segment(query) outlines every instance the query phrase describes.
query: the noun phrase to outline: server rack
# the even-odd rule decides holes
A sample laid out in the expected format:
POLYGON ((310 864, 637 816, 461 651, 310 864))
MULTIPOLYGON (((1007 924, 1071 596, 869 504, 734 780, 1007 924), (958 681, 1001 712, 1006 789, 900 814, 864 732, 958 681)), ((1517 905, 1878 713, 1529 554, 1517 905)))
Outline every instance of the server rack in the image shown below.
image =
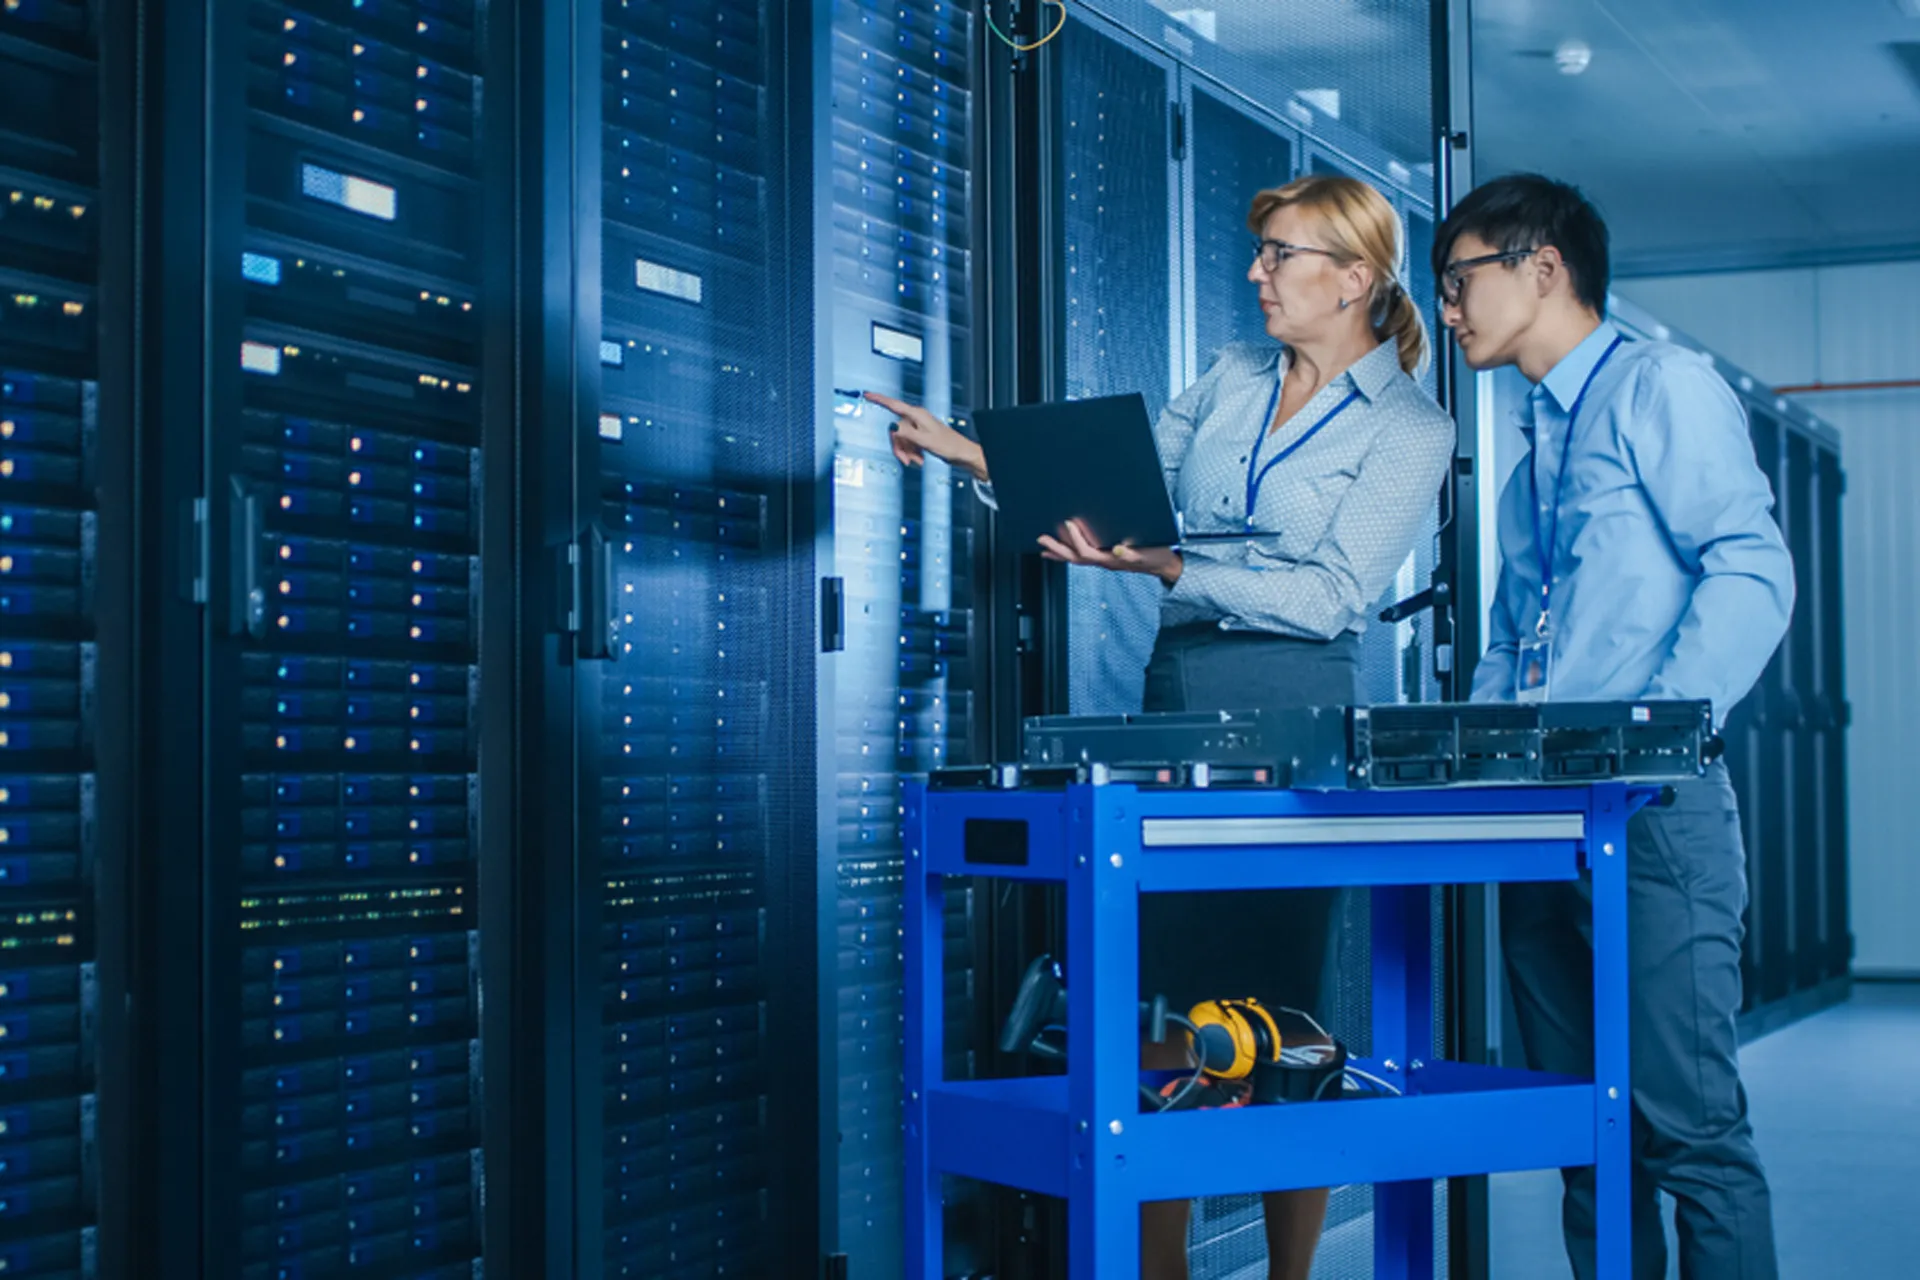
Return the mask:
POLYGON ((102 27, 85 6, 61 3, 10 7, 0 16, 0 908, 6 922, 0 971, 0 1269, 26 1276, 91 1276, 98 1268, 102 1219, 98 1086, 114 1065, 102 1059, 98 960, 113 936, 100 921, 103 881, 119 873, 118 849, 101 841, 100 736, 121 730, 116 707, 101 713, 101 642, 118 638, 113 617, 101 618, 101 507, 125 493, 102 488, 100 378, 114 357, 100 317, 111 231, 103 229, 102 27))
POLYGON ((209 8, 205 486, 198 515, 205 546, 207 688, 199 712, 205 750, 203 1164, 204 1276, 369 1274, 468 1280, 482 1258, 482 1113, 477 898, 478 533, 484 306, 479 219, 490 190, 482 143, 487 10, 464 0, 379 5, 236 0, 209 8))
MULTIPOLYGON (((921 404, 964 429, 975 401, 977 310, 972 262, 979 229, 974 200, 978 129, 974 96, 981 32, 969 4, 900 5, 869 0, 837 0, 821 30, 828 116, 817 122, 822 311, 831 321, 817 339, 832 391, 819 436, 831 468, 829 545, 836 618, 845 624, 821 714, 831 714, 831 746, 823 742, 822 812, 831 811, 832 882, 823 886, 820 926, 829 960, 821 1005, 822 1056, 828 1067, 822 1133, 834 1135, 828 1163, 827 1245, 857 1280, 897 1275, 902 1259, 901 777, 966 759, 974 733, 976 678, 975 530, 982 510, 970 486, 937 461, 911 472, 892 457, 888 414, 845 393, 872 388, 921 404)), ((960 891, 950 905, 949 929, 956 1075, 969 1072, 972 898, 960 891)))
MULTIPOLYGON (((98 592, 139 575, 139 609, 97 619, 97 757, 35 758, 33 769, 130 778, 132 744, 150 739, 130 804, 102 803, 93 832, 141 828, 140 907, 113 906, 145 961, 133 1019, 153 1066, 114 1086, 100 1052, 100 1083, 140 1108, 139 1146, 100 1175, 146 1185, 139 1226, 98 1242, 105 1274, 435 1276, 508 1273, 773 1274, 819 1242, 860 1274, 888 1274, 898 1254, 898 775, 959 761, 986 736, 982 528, 970 486, 892 466, 882 419, 828 388, 897 389, 963 421, 988 384, 974 262, 984 223, 986 65, 972 7, 727 3, 696 13, 645 0, 562 7, 462 0, 155 0, 144 22, 75 23, 76 6, 53 0, 0 14, 4 118, 45 122, 73 157, 8 131, 0 165, 73 195, 120 186, 97 141, 133 124, 38 109, 62 78, 142 96, 141 202, 91 222, 140 216, 138 299, 110 241, 63 260, 52 284, 118 288, 150 341, 55 352, 59 376, 100 381, 95 420, 132 446, 96 461, 103 494, 142 472, 134 505, 0 481, 0 499, 98 516, 98 592), (138 720, 110 746, 104 716, 138 720)), ((950 944, 958 1053, 983 911, 958 894, 950 944)), ((54 326, 0 329, 5 367, 71 320, 64 297, 54 326)), ((75 949, 98 944, 102 990, 122 930, 75 929, 75 949)), ((49 465, 19 428, 0 447, 17 471, 49 465)), ((49 261, 8 205, 0 240, 49 261)), ((108 1208, 81 1183, 76 1242, 108 1208)), ((71 907, 116 894, 110 858, 71 907)), ((58 635, 86 642, 76 608, 58 635)))
POLYGON ((1849 970, 1853 945, 1848 921, 1845 812, 1845 700, 1839 571, 1839 505, 1845 484, 1835 439, 1790 415, 1779 403, 1749 401, 1748 411, 1756 455, 1775 493, 1775 513, 1795 563, 1797 598, 1789 629, 1754 692, 1728 718, 1729 757, 1747 838, 1749 895, 1742 960, 1745 1012, 1754 1030, 1833 1002, 1849 970))
POLYGON ((580 673, 584 882, 578 925, 597 1007, 579 1051, 599 1067, 582 1146, 579 1214, 591 1225, 577 1274, 644 1276, 778 1275, 810 1231, 799 1148, 814 1132, 803 1093, 802 973, 789 972, 812 939, 796 929, 789 896, 810 837, 812 587, 806 521, 799 518, 810 456, 805 365, 807 227, 794 224, 786 191, 807 177, 790 169, 789 43, 804 38, 806 13, 743 0, 704 9, 609 0, 599 7, 599 184, 582 184, 600 238, 597 427, 581 454, 584 600, 608 592, 607 634, 589 604, 583 630, 580 673))

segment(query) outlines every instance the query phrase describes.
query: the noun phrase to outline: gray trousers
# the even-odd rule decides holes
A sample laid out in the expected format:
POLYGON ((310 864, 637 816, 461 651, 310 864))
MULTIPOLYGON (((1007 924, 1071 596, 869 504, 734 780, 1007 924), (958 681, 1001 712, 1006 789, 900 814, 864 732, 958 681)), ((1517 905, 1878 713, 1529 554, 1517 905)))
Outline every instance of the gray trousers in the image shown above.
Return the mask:
MULTIPOLYGON (((1753 1141, 1745 1093, 1738 1076, 1735 1018, 1741 999, 1740 953, 1746 885, 1738 810, 1724 764, 1717 764, 1703 780, 1680 784, 1673 807, 1643 810, 1631 820, 1628 842, 1629 981, 1634 1163, 1631 1203, 1635 1280, 1659 1280, 1666 1275, 1667 1253, 1656 1190, 1674 1197, 1682 1280, 1776 1280, 1769 1187, 1753 1141)), ((1591 881, 1503 885, 1500 901, 1501 934, 1527 1060, 1533 1070, 1579 1075, 1593 1073, 1591 881)), ((1590 1167, 1564 1171, 1563 1227, 1574 1274, 1582 1280, 1595 1275, 1595 1179, 1590 1167)))
MULTIPOLYGON (((1330 986, 1345 892, 1335 888, 1143 895, 1139 906, 1143 999, 1161 993, 1179 1013, 1202 1001, 1252 996, 1270 1007, 1305 1009, 1324 1022, 1334 1017, 1330 986)), ((1215 625, 1162 628, 1145 677, 1145 711, 1209 711, 1350 704, 1356 700, 1358 637, 1350 633, 1326 644, 1253 631, 1222 631, 1215 625)))

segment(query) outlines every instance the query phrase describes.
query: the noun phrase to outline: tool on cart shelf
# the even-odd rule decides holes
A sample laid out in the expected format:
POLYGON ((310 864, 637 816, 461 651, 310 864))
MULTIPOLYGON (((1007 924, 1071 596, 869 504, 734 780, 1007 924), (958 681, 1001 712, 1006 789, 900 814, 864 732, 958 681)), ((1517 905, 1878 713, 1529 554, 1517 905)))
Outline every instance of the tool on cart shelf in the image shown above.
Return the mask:
MULTIPOLYGON (((1197 1004, 1184 1015, 1170 1009, 1163 994, 1139 1004, 1142 1031, 1149 1042, 1167 1043, 1170 1030, 1183 1034, 1191 1072, 1142 1074, 1173 1077, 1140 1088, 1143 1109, 1154 1111, 1328 1100, 1398 1090, 1366 1072, 1348 1066, 1348 1051, 1306 1011, 1282 1007, 1271 1009, 1253 998, 1222 998, 1197 1004), (1290 1036, 1282 1032, 1281 1018, 1305 1029, 1290 1036)), ((1030 962, 998 1040, 1003 1053, 1027 1052, 1056 1062, 1066 1060, 1067 993, 1062 965, 1045 952, 1030 962)))

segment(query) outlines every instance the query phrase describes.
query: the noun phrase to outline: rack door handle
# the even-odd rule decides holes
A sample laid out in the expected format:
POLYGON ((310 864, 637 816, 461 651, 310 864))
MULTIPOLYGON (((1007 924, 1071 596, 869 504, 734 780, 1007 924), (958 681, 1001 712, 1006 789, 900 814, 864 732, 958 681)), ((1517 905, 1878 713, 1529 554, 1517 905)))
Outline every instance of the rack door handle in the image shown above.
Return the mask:
POLYGON ((239 477, 232 477, 229 497, 229 562, 230 568, 229 633, 261 640, 266 636, 266 590, 263 580, 263 533, 264 507, 259 493, 239 477))

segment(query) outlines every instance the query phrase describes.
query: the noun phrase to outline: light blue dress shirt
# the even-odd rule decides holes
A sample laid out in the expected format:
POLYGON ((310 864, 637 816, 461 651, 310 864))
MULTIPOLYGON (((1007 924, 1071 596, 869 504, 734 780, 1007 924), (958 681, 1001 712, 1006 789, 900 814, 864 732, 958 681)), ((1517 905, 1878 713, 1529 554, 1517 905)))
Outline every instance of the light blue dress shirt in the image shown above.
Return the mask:
POLYGON ((1506 485, 1497 515, 1502 564, 1489 622, 1489 646, 1475 673, 1471 697, 1482 702, 1513 699, 1518 638, 1533 633, 1540 617, 1542 564, 1534 519, 1555 541, 1550 698, 1560 700, 1710 699, 1718 725, 1755 684, 1786 630, 1795 595, 1792 561, 1771 512, 1774 497, 1756 461, 1741 404, 1705 357, 1665 342, 1627 342, 1595 377, 1569 443, 1568 411, 1619 330, 1604 322, 1534 387, 1517 423, 1533 447, 1506 485), (1546 507, 1571 446, 1556 523, 1546 507))
POLYGON ((1202 623, 1317 640, 1363 631, 1373 607, 1389 592, 1433 508, 1454 453, 1455 423, 1400 366, 1397 344, 1387 339, 1319 390, 1275 433, 1262 439, 1292 358, 1279 344, 1229 343, 1205 375, 1165 407, 1155 430, 1169 491, 1189 533, 1232 532, 1252 525, 1273 535, 1184 548, 1182 575, 1163 600, 1162 626, 1202 623), (1256 440, 1269 460, 1303 439, 1300 449, 1274 467, 1247 510, 1247 476, 1256 440))

